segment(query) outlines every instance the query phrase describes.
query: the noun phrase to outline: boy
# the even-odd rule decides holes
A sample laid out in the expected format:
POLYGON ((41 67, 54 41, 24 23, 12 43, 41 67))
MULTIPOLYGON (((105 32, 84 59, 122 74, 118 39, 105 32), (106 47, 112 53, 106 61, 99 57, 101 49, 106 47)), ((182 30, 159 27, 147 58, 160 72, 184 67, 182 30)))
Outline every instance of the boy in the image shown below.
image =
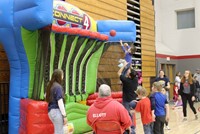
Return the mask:
POLYGON ((151 109, 151 105, 150 101, 148 97, 146 97, 146 89, 141 86, 138 86, 137 90, 136 91, 137 94, 139 99, 141 100, 139 101, 138 101, 136 106, 135 109, 136 112, 140 112, 141 113, 141 117, 143 125, 144 133, 147 134, 153 134, 153 124, 151 109))
POLYGON ((151 103, 151 108, 153 116, 154 118, 155 116, 155 120, 153 130, 154 134, 164 134, 164 125, 165 121, 169 122, 169 107, 168 102, 166 97, 162 92, 161 94, 162 88, 163 90, 162 83, 160 82, 154 82, 153 85, 152 89, 153 93, 150 97, 151 103))

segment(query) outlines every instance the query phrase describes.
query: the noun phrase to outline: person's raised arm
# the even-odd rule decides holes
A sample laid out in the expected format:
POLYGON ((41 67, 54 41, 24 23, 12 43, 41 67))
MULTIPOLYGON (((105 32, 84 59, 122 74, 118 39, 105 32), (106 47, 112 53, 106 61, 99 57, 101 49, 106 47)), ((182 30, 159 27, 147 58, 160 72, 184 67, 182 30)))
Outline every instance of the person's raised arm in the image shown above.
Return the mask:
POLYGON ((123 67, 120 68, 117 74, 118 74, 119 77, 121 75, 123 70, 124 70, 125 66, 128 64, 125 60, 125 64, 124 62, 123 67))
POLYGON ((120 40, 120 44, 124 53, 126 53, 126 50, 122 42, 122 40, 120 40))

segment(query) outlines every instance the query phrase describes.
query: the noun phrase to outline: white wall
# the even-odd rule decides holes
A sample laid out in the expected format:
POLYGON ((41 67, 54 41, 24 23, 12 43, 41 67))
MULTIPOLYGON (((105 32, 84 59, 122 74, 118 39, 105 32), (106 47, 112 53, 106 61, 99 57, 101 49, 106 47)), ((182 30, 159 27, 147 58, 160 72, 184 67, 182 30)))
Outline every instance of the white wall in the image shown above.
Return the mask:
POLYGON ((155 18, 156 38, 156 53, 162 54, 179 56, 186 55, 195 55, 200 54, 200 4, 200 0, 155 0, 155 18), (183 29, 177 29, 177 20, 176 11, 179 10, 191 9, 192 8, 196 9, 195 10, 195 28, 183 29))

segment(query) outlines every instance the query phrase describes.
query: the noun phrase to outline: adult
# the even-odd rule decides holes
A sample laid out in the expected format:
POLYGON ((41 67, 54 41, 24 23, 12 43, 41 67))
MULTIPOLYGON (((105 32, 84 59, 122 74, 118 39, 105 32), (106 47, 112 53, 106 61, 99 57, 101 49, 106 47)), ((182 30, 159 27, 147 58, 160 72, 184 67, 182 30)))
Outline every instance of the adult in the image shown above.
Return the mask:
POLYGON ((184 116, 183 121, 186 121, 187 119, 187 102, 188 102, 190 107, 195 115, 195 119, 198 119, 197 113, 195 108, 194 107, 195 94, 195 84, 194 84, 192 76, 190 71, 188 70, 186 70, 184 74, 184 75, 181 80, 179 93, 181 96, 183 104, 183 114, 184 116))
POLYGON ((181 77, 181 72, 177 72, 175 78, 175 84, 177 82, 178 89, 180 89, 181 77))
POLYGON ((131 121, 128 113, 124 107, 118 102, 111 97, 111 90, 109 86, 105 84, 102 84, 99 88, 98 97, 94 103, 95 104, 91 105, 87 113, 87 121, 88 125, 92 127, 93 131, 97 134, 111 134, 109 133, 115 134, 119 134, 119 130, 122 133, 128 128, 131 126, 131 121), (98 125, 99 125, 101 129, 98 129, 98 125), (115 125, 111 124, 114 123, 115 125))
POLYGON ((169 96, 170 82, 168 78, 165 74, 163 70, 161 70, 159 71, 159 75, 155 80, 155 82, 159 82, 163 83, 163 87, 166 91, 167 100, 169 103, 169 96))
MULTIPOLYGON (((124 69, 128 63, 125 63, 123 67, 119 69, 118 74, 120 78, 120 79, 122 82, 122 90, 123 94, 122 99, 122 103, 129 113, 130 115, 130 117, 133 121, 131 113, 130 112, 131 106, 130 108, 130 103, 132 100, 136 100, 137 94, 135 92, 137 89, 138 84, 138 80, 136 76, 137 74, 137 72, 131 68, 129 68, 127 72, 127 76, 123 75, 123 73, 122 73, 124 69)), ((131 129, 132 134, 135 134, 135 128, 132 124, 131 129)))
POLYGON ((196 70, 196 74, 195 72, 194 77, 196 76, 197 81, 200 83, 200 68, 199 68, 197 69, 196 70))
POLYGON ((48 84, 46 91, 46 98, 45 98, 48 103, 48 115, 54 126, 54 133, 57 134, 64 134, 63 126, 67 123, 66 112, 64 106, 64 93, 63 89, 61 85, 62 85, 63 75, 63 71, 60 69, 55 69, 53 73, 50 82, 48 84))

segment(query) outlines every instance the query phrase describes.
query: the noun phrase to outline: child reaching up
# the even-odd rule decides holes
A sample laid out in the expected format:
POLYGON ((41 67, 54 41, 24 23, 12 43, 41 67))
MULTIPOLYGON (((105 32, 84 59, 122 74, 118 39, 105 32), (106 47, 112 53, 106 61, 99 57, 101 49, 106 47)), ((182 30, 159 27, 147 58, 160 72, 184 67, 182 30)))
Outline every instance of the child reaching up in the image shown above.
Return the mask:
POLYGON ((121 63, 117 66, 122 67, 123 65, 123 64, 125 61, 128 62, 129 66, 132 64, 132 59, 133 55, 135 52, 135 47, 133 46, 130 47, 128 44, 129 43, 124 43, 123 45, 122 40, 120 40, 120 44, 124 53, 125 53, 125 55, 124 59, 120 59, 119 62, 121 63))
POLYGON ((120 40, 120 44, 124 53, 125 53, 125 55, 124 59, 120 59, 119 62, 120 64, 117 66, 121 68, 122 67, 126 64, 127 64, 122 73, 122 75, 126 75, 129 68, 133 66, 131 66, 132 64, 132 59, 134 52, 135 54, 135 50, 134 46, 131 47, 127 44, 129 43, 124 43, 123 45, 122 40, 120 40))

